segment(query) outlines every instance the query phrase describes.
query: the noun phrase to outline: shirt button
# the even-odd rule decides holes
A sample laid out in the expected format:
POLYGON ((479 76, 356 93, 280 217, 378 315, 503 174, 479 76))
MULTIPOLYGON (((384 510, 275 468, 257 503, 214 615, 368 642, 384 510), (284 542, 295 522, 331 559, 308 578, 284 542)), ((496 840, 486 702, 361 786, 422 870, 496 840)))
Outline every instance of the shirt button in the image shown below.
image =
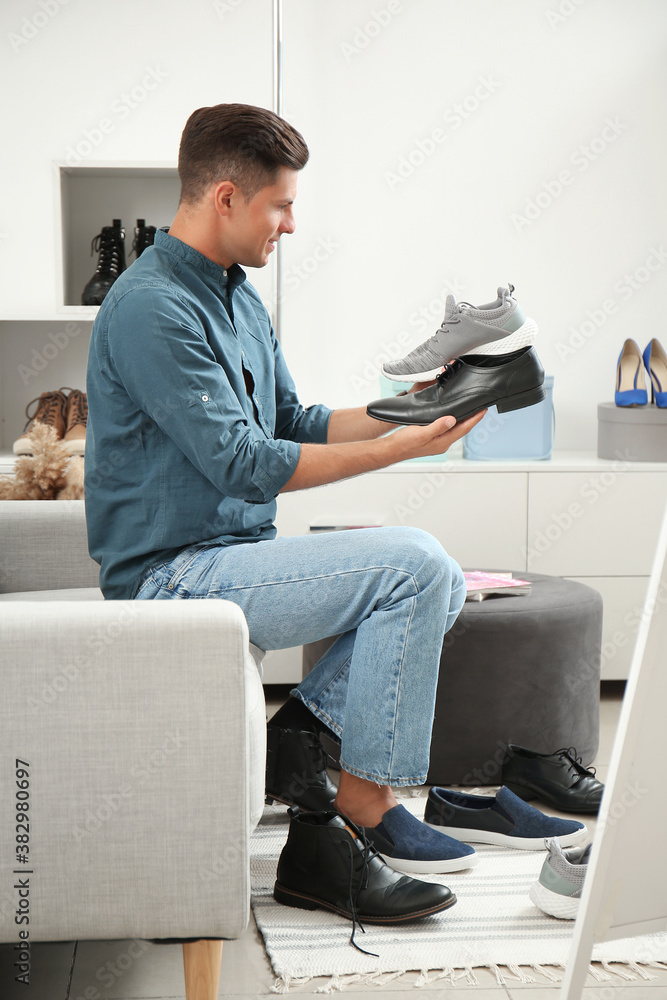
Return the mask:
POLYGON ((207 402, 209 401, 209 397, 207 394, 203 394, 202 397, 201 396, 203 402, 207 402))
POLYGON ((223 276, 227 277, 227 270, 223 269, 223 276))

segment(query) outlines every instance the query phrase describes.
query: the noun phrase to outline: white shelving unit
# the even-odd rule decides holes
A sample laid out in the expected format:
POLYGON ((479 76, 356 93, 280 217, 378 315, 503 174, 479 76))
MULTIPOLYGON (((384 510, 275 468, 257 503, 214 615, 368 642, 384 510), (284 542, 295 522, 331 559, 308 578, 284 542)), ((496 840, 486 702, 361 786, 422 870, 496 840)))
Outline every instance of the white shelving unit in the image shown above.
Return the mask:
MULTIPOLYGON (((603 679, 626 679, 632 656, 657 537, 667 498, 667 464, 600 460, 593 452, 555 452, 550 461, 509 461, 479 462, 456 458, 439 462, 409 463, 317 489, 280 497, 277 527, 282 535, 305 534, 312 525, 407 524, 431 532, 464 568, 527 571, 571 578, 596 588, 605 600, 601 668, 603 679)), ((596 669, 598 664, 581 664, 581 670, 596 669)))

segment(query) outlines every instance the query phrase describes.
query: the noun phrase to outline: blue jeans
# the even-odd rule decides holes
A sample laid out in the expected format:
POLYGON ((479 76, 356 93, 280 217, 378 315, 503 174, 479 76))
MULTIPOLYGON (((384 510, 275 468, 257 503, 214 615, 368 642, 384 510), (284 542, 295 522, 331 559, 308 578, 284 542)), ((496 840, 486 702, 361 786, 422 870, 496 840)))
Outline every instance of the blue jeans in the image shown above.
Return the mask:
POLYGON ((170 562, 155 566, 143 576, 135 599, 228 599, 243 608, 252 642, 265 650, 296 646, 329 636, 339 636, 313 669, 292 693, 341 738, 341 767, 353 774, 385 786, 420 785, 426 781, 439 664, 444 634, 452 627, 466 599, 463 573, 434 537, 419 529, 407 527, 380 527, 223 546, 213 545, 189 546, 170 562))

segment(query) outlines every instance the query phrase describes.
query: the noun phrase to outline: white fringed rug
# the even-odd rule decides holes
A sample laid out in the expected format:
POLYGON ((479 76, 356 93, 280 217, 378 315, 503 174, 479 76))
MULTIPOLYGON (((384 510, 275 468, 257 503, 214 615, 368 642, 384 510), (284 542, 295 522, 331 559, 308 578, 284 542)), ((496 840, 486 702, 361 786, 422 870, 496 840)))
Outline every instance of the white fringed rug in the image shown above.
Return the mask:
MULTIPOLYGON (((473 869, 445 876, 421 876, 424 880, 445 882, 459 897, 453 908, 411 924, 389 927, 367 925, 364 934, 357 930, 356 940, 363 949, 378 953, 379 959, 359 953, 350 943, 351 921, 324 910, 309 911, 280 905, 272 896, 278 858, 287 837, 288 819, 285 807, 267 807, 251 842, 252 907, 277 981, 272 990, 279 993, 318 977, 331 977, 323 993, 353 984, 373 983, 379 986, 402 975, 407 985, 423 985, 441 977, 454 984, 458 978, 476 984, 474 968, 488 967, 501 985, 508 981, 545 983, 559 981, 569 954, 574 922, 555 919, 542 913, 528 898, 528 889, 539 874, 545 853, 476 845, 480 860, 473 869)), ((667 968, 667 933, 608 942, 594 947, 591 975, 597 980, 655 979, 649 968, 667 968)), ((419 817, 423 817, 424 798, 400 798, 403 805, 419 817)))

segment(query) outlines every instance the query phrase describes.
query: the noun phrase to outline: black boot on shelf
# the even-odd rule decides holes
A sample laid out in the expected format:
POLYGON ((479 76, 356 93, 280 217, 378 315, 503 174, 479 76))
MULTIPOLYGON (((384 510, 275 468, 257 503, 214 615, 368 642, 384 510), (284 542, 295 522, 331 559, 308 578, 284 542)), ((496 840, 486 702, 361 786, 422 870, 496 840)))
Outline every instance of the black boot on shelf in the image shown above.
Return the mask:
POLYGON ((137 259, 146 248, 153 245, 156 231, 156 226, 146 226, 144 218, 139 218, 134 231, 135 235, 130 253, 134 252, 137 259))
POLYGON ((111 286, 117 278, 125 269, 125 249, 124 245, 125 233, 120 219, 114 219, 112 226, 104 226, 101 231, 94 238, 91 244, 91 257, 94 252, 99 252, 98 264, 95 272, 83 291, 82 300, 82 305, 100 305, 103 301, 111 286))

